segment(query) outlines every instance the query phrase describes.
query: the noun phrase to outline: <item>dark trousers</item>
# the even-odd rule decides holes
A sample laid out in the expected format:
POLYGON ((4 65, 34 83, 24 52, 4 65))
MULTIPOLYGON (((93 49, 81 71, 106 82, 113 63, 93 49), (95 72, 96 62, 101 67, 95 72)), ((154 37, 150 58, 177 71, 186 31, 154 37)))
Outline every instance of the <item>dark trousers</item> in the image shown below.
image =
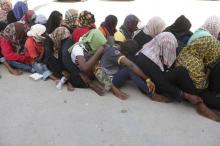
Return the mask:
POLYGON ((183 97, 183 92, 181 91, 187 92, 192 94, 196 94, 196 90, 191 79, 190 78, 186 69, 182 68, 176 68, 171 70, 167 72, 162 72, 158 66, 157 64, 156 64, 143 54, 139 54, 136 58, 136 63, 145 74, 151 78, 151 79, 155 84, 158 92, 163 95, 168 96, 175 99, 179 101, 181 101, 183 97))
POLYGON ((141 91, 142 92, 148 96, 152 97, 152 93, 149 90, 145 81, 138 76, 134 74, 131 70, 126 67, 124 67, 120 69, 114 76, 112 81, 113 83, 116 87, 120 87, 124 85, 127 80, 131 79, 133 82, 141 91))
POLYGON ((82 80, 79 74, 80 74, 80 72, 77 66, 72 62, 70 52, 69 54, 68 49, 73 45, 73 41, 70 39, 68 39, 64 41, 62 47, 62 62, 63 66, 70 74, 70 79, 68 81, 75 87, 81 88, 85 88, 86 86, 84 82, 82 80))

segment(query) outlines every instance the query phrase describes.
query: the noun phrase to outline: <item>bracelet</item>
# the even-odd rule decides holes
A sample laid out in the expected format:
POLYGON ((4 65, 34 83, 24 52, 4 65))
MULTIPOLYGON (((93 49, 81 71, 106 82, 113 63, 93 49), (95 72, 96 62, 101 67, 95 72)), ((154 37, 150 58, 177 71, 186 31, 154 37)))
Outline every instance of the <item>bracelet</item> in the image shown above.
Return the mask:
POLYGON ((117 62, 118 62, 119 65, 120 63, 122 58, 126 57, 123 55, 124 56, 120 56, 117 62))
POLYGON ((146 81, 147 84, 148 82, 152 80, 149 78, 148 77, 145 81, 146 81))

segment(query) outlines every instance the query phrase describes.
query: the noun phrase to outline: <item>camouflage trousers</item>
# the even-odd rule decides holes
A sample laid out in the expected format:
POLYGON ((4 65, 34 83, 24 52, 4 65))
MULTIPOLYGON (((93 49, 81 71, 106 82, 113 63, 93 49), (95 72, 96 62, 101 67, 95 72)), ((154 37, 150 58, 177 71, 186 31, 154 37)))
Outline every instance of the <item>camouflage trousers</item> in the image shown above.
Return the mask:
POLYGON ((95 75, 95 76, 99 82, 100 83, 103 85, 105 90, 108 91, 111 89, 113 84, 112 85, 112 80, 108 74, 106 73, 104 68, 98 67, 97 67, 94 73, 95 75))

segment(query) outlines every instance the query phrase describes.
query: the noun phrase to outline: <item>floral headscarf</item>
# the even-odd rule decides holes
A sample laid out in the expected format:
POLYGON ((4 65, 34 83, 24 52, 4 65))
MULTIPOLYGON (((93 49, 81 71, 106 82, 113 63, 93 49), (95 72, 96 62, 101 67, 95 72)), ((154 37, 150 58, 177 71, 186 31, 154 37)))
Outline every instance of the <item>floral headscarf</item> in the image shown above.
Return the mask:
POLYGON ((87 11, 82 11, 79 15, 79 19, 78 17, 79 22, 79 26, 82 27, 86 27, 91 28, 89 29, 95 28, 95 18, 93 14, 91 12, 87 11))
POLYGON ((78 10, 72 9, 70 9, 66 11, 65 16, 65 17, 64 21, 62 25, 70 29, 71 30, 72 30, 78 26, 78 10))
POLYGON ((12 5, 10 1, 8 0, 0 0, 0 21, 6 21, 7 20, 7 16, 8 12, 12 9, 12 5))
POLYGON ((66 27, 59 27, 57 28, 49 35, 52 40, 54 45, 53 47, 54 51, 53 53, 54 57, 58 58, 58 53, 61 47, 61 41, 71 36, 70 32, 69 31, 66 27))
POLYGON ((20 44, 19 39, 23 39, 20 37, 23 37, 24 33, 24 27, 22 23, 14 22, 16 23, 12 23, 8 25, 5 29, 3 33, 3 36, 8 38, 9 39, 11 43, 14 48, 15 53, 16 52, 19 52, 21 48, 20 44))
POLYGON ((164 71, 164 69, 163 65, 166 65, 168 68, 172 66, 172 65, 176 59, 176 49, 178 45, 177 41, 175 37, 172 33, 168 32, 163 32, 153 38, 149 43, 145 44, 141 50, 137 53, 142 53, 150 59, 156 64, 159 66, 162 71, 164 71))
POLYGON ((31 26, 34 22, 36 18, 35 12, 32 10, 28 10, 24 15, 21 20, 21 21, 24 25, 26 33, 28 31, 29 31, 31 26))

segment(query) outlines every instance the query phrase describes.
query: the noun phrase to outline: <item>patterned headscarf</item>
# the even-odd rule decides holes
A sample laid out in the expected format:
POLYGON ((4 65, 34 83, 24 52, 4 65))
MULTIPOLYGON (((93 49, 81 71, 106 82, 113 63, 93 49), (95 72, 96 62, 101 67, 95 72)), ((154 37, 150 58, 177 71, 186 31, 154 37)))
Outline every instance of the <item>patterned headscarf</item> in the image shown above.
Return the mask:
POLYGON ((53 47, 54 51, 53 53, 54 57, 58 58, 58 53, 61 47, 61 41, 71 36, 70 32, 69 31, 66 27, 59 27, 57 28, 49 35, 52 40, 54 45, 53 47))
POLYGON ((79 15, 79 20, 78 18, 79 22, 79 26, 82 27, 86 27, 91 28, 89 29, 95 28, 95 20, 94 16, 91 12, 87 11, 82 11, 79 15))
POLYGON ((65 18, 63 23, 62 26, 66 26, 68 28, 72 30, 78 26, 78 10, 72 9, 68 9, 70 10, 67 10, 65 14, 65 18))
POLYGON ((30 31, 30 28, 32 24, 30 23, 33 23, 36 18, 35 12, 32 10, 28 10, 21 19, 21 21, 24 25, 26 33, 29 29, 30 31))
POLYGON ((12 9, 12 5, 10 1, 8 0, 0 0, 0 21, 6 21, 7 20, 7 16, 8 12, 12 9))
POLYGON ((11 43, 14 48, 15 53, 16 52, 19 52, 21 48, 20 45, 18 38, 19 39, 23 39, 19 37, 22 36, 23 36, 24 32, 24 27, 22 23, 14 22, 16 23, 12 23, 8 25, 7 26, 4 31, 3 34, 3 36, 8 38, 9 39, 11 43))
POLYGON ((143 28, 143 32, 148 35, 152 37, 152 38, 159 34, 160 33, 165 29, 165 25, 166 25, 163 19, 159 17, 156 16, 156 17, 151 18, 148 22, 146 26, 143 28))
POLYGON ((13 12, 15 17, 18 21, 23 17, 25 13, 28 9, 27 3, 20 1, 18 1, 15 5, 13 9, 13 12))
POLYGON ((216 38, 218 38, 218 36, 220 32, 220 17, 216 16, 210 16, 205 22, 201 28, 206 30, 209 31, 210 35, 211 34, 216 38))
POLYGON ((131 14, 129 15, 125 18, 123 25, 120 27, 120 31, 122 31, 122 32, 126 38, 127 39, 132 39, 133 35, 134 35, 134 31, 138 30, 137 29, 137 25, 139 21, 139 19, 134 15, 131 14))
POLYGON ((137 53, 141 52, 142 53, 150 59, 156 64, 159 66, 162 71, 164 71, 164 69, 163 65, 166 65, 168 68, 172 66, 172 65, 176 59, 176 49, 178 46, 177 40, 173 34, 169 32, 163 32, 153 38, 149 43, 145 44, 141 50, 137 53))
POLYGON ((7 0, 0 0, 0 8, 8 13, 11 9, 12 11, 12 5, 11 1, 7 0))
POLYGON ((117 30, 116 29, 117 23, 118 21, 116 16, 112 15, 108 15, 105 19, 104 23, 103 21, 101 25, 101 26, 105 28, 105 30, 106 28, 110 36, 113 36, 114 34, 117 30))

